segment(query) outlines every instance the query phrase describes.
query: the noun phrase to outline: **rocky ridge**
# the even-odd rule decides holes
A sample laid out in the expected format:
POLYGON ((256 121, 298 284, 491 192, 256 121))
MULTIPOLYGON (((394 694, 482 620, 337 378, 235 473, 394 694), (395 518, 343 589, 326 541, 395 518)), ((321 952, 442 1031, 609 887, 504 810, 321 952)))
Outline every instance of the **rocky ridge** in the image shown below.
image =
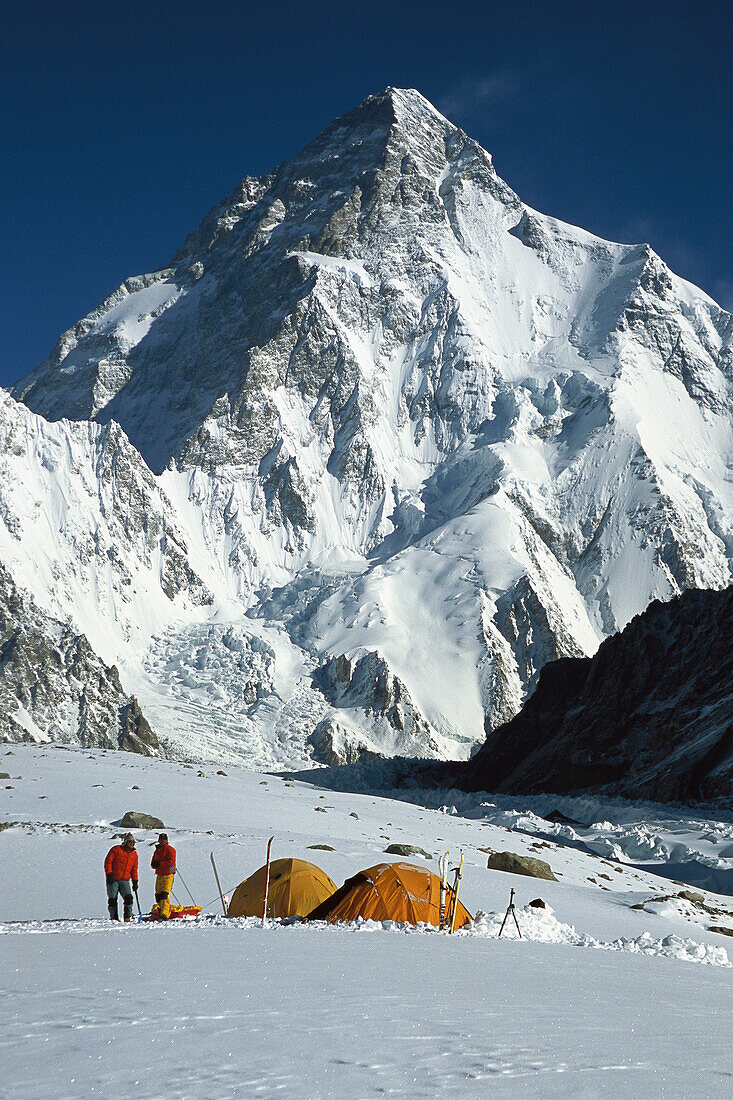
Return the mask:
POLYGON ((722 591, 691 591, 666 604, 655 601, 619 634, 605 641, 591 659, 557 661, 543 668, 536 691, 512 721, 490 733, 483 748, 459 772, 459 784, 466 789, 526 793, 547 792, 566 793, 596 789, 612 794, 663 801, 688 801, 733 798, 733 587, 722 591))
POLYGON ((75 742, 87 747, 122 749, 148 756, 158 755, 161 747, 156 735, 147 722, 135 697, 123 692, 117 668, 105 665, 95 654, 85 636, 76 633, 69 625, 45 616, 34 604, 31 598, 17 588, 4 567, 0 564, 0 740, 8 742, 75 742))

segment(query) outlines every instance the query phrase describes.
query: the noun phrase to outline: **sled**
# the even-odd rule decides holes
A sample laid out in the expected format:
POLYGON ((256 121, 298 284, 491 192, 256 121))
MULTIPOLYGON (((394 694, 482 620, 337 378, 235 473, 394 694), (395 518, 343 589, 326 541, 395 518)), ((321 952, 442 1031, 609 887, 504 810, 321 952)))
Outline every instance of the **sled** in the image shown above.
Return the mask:
MULTIPOLYGON (((170 908, 170 915, 168 919, 196 919, 201 913, 203 908, 196 906, 178 906, 172 905, 170 908)), ((143 922, 156 921, 162 921, 159 909, 156 903, 153 907, 150 913, 142 918, 143 922)))

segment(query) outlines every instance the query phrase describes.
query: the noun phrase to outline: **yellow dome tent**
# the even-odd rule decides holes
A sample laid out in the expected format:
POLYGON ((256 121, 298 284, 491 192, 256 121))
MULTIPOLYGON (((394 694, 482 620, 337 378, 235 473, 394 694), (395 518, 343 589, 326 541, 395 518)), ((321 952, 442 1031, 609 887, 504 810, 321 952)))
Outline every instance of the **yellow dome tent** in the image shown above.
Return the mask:
MULTIPOLYGON (((314 864, 299 859, 283 858, 271 862, 268 896, 267 916, 281 918, 298 915, 304 917, 336 891, 336 885, 327 874, 314 864)), ((252 916, 261 917, 263 908, 266 870, 266 866, 262 866, 235 889, 226 914, 231 917, 252 916)))
MULTIPOLYGON (((330 923, 355 920, 359 918, 381 921, 389 920, 402 923, 428 923, 438 928, 440 896, 440 879, 426 867, 397 862, 380 864, 361 872, 349 880, 331 897, 327 899, 309 914, 309 919, 325 920, 330 923)), ((459 928, 473 918, 458 899, 455 928, 459 928)), ((452 890, 448 890, 447 909, 450 914, 452 903, 452 890)))

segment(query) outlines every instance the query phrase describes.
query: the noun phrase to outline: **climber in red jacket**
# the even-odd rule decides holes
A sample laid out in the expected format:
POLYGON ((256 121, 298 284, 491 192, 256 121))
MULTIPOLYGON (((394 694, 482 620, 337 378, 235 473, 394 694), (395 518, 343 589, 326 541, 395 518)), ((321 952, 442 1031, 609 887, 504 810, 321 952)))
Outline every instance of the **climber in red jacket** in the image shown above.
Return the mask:
POLYGON ((176 851, 168 842, 167 834, 161 833, 152 857, 151 866, 156 871, 155 897, 161 919, 167 920, 170 915, 170 903, 169 899, 176 869, 176 851))
POLYGON ((119 920, 118 905, 118 893, 123 897, 124 909, 124 921, 128 922, 132 919, 133 907, 133 891, 137 895, 138 885, 138 855, 135 849, 135 837, 130 833, 126 833, 121 844, 112 847, 105 858, 104 867, 106 877, 109 915, 112 920, 119 920))

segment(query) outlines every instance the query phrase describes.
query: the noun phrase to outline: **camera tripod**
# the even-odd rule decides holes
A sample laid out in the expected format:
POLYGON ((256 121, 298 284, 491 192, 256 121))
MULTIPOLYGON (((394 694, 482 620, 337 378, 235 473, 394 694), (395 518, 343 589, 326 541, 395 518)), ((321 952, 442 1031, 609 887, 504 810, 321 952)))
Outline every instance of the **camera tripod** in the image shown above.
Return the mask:
POLYGON ((519 935, 519 938, 523 938, 521 932, 516 915, 515 907, 513 901, 515 891, 511 888, 510 895, 510 901, 499 932, 499 938, 501 937, 506 923, 510 913, 511 913, 519 935))

